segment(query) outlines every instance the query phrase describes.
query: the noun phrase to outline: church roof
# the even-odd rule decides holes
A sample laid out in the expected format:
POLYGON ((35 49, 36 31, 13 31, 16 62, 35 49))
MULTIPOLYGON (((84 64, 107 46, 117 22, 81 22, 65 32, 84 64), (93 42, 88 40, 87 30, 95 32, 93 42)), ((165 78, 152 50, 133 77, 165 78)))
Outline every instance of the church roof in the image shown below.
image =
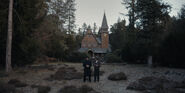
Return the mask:
POLYGON ((104 13, 102 24, 101 28, 108 28, 107 19, 106 18, 106 14, 104 13))
POLYGON ((96 37, 97 42, 100 44, 102 43, 100 38, 96 37))

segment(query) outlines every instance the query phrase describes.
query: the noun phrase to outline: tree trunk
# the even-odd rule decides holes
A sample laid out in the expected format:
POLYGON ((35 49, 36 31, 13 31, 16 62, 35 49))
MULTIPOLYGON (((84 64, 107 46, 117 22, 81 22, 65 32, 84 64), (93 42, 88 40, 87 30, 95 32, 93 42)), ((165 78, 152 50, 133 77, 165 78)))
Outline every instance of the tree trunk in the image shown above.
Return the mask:
POLYGON ((12 28, 13 20, 13 0, 9 0, 9 6, 8 21, 8 30, 7 39, 6 54, 6 72, 11 72, 12 71, 11 60, 11 56, 12 42, 12 36, 13 26, 12 28))

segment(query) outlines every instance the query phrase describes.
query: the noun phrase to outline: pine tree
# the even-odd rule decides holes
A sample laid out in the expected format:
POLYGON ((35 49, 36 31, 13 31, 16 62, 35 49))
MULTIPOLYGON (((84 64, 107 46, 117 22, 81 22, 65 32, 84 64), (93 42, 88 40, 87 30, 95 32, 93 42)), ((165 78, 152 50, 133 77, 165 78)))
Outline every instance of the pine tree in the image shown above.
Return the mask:
POLYGON ((127 9, 128 9, 129 23, 129 29, 130 31, 134 31, 135 27, 135 23, 137 19, 136 16, 135 12, 136 14, 136 1, 138 0, 123 0, 122 3, 124 6, 125 4, 127 9))
POLYGON ((51 14, 56 14, 59 18, 60 21, 57 23, 60 27, 61 30, 63 31, 67 31, 68 34, 70 34, 74 33, 75 25, 75 13, 76 9, 75 7, 76 3, 75 5, 75 0, 54 0, 50 2, 49 5, 50 7, 49 8, 51 12, 51 14))
POLYGON ((57 16, 58 16, 59 19, 60 20, 56 23, 61 30, 61 31, 65 32, 63 31, 66 31, 64 27, 65 24, 67 19, 67 10, 66 5, 64 0, 53 0, 49 2, 49 11, 52 11, 49 13, 57 16))
POLYGON ((75 5, 75 0, 67 0, 65 6, 67 10, 66 13, 67 13, 66 17, 67 15, 67 21, 66 25, 68 29, 69 34, 70 34, 74 33, 75 23, 75 14, 76 8, 75 7, 76 3, 75 5))
POLYGON ((83 36, 84 36, 87 29, 87 24, 85 23, 83 23, 82 28, 83 32, 83 36))
POLYGON ((140 23, 140 27, 142 31, 139 34, 140 39, 144 42, 145 42, 145 46, 149 49, 145 50, 148 51, 148 55, 154 55, 154 54, 156 50, 159 45, 160 38, 162 37, 164 30, 164 25, 161 25, 167 23, 165 19, 168 17, 169 17, 170 7, 168 4, 165 4, 158 0, 137 0, 136 7, 136 12, 138 19, 138 20, 140 23))
POLYGON ((179 15, 178 13, 179 18, 184 19, 185 19, 185 4, 184 4, 181 9, 179 15))
POLYGON ((96 34, 97 27, 96 23, 94 23, 93 28, 93 33, 96 34))

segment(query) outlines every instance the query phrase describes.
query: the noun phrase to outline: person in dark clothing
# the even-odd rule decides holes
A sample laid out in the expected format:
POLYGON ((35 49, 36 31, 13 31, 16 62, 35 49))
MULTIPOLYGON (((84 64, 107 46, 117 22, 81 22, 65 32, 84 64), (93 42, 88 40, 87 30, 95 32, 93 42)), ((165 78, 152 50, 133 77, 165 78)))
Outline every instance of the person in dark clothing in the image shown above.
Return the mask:
POLYGON ((93 63, 94 69, 94 82, 98 81, 99 83, 99 78, 100 66, 100 62, 101 61, 97 60, 93 63))
POLYGON ((87 76, 90 83, 91 81, 91 68, 92 64, 90 60, 87 58, 86 59, 83 63, 84 71, 84 76, 83 81, 86 82, 86 81, 87 76))

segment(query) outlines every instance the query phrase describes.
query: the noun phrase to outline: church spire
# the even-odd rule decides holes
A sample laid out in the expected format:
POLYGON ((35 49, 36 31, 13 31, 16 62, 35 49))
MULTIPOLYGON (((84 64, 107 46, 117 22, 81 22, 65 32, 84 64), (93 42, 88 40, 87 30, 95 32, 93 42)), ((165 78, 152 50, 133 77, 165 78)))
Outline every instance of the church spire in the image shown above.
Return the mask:
POLYGON ((108 26, 106 16, 105 11, 104 14, 102 24, 101 28, 104 29, 108 29, 108 26))

